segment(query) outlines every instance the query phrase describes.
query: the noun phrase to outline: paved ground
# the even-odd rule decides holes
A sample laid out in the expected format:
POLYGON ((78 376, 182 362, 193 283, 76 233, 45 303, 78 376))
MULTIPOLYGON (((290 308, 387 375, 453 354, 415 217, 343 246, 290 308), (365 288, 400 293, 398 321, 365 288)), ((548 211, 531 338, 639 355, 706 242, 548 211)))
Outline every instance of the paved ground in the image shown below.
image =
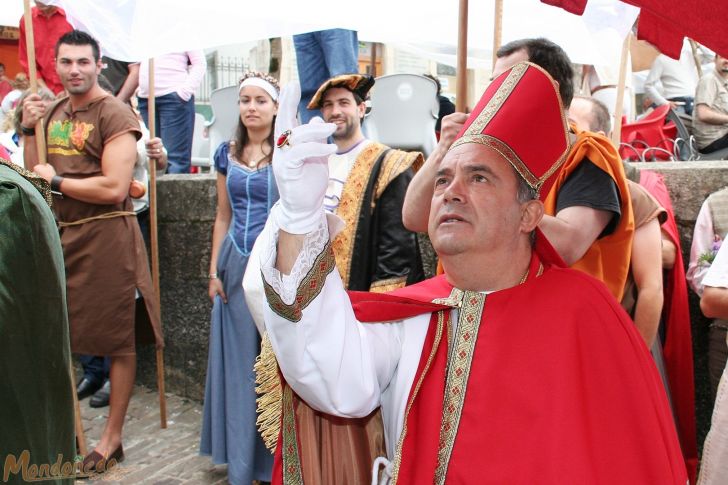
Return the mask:
MULTIPOLYGON (((169 394, 167 398, 168 429, 161 429, 157 392, 137 385, 131 400, 124 429, 124 442, 125 460, 120 464, 118 472, 111 476, 91 481, 76 481, 77 484, 91 483, 130 484, 189 485, 227 484, 226 466, 213 466, 209 458, 198 456, 202 406, 195 402, 169 394)), ((107 416, 108 408, 95 409, 90 407, 86 398, 81 403, 81 411, 88 450, 92 449, 100 436, 107 416)))

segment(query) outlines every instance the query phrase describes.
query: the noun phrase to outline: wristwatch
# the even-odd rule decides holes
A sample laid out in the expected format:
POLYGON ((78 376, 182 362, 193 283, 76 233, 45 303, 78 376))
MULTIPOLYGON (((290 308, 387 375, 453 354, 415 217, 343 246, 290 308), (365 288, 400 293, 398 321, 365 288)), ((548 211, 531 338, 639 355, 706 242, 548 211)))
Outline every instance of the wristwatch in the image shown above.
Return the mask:
POLYGON ((211 273, 208 275, 208 279, 210 280, 219 279, 217 273, 211 273))

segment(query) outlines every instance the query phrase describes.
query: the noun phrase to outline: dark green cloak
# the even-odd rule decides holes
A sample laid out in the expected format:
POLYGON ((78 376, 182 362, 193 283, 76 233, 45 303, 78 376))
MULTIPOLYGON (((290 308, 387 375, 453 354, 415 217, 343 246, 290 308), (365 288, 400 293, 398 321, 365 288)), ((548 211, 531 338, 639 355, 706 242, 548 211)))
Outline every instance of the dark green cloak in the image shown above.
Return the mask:
MULTIPOLYGON (((0 476, 0 483, 22 483, 67 473, 75 458, 75 442, 72 385, 70 373, 70 351, 63 257, 59 235, 49 204, 50 196, 48 184, 0 157, 0 476)), ((40 483, 73 484, 73 479, 53 479, 40 483)))

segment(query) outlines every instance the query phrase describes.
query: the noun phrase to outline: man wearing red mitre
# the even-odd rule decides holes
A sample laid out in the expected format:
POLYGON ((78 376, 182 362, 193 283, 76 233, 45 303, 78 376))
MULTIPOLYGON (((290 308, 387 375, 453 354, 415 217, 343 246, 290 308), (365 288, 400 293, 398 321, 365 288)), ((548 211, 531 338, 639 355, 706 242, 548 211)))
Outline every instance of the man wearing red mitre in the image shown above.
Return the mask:
MULTIPOLYGON (((263 233, 260 260, 266 294, 265 327, 287 386, 283 398, 283 408, 293 406, 293 391, 315 409, 345 417, 365 416, 381 405, 388 456, 376 460, 373 472, 381 483, 524 483, 640 483, 685 484, 687 476, 666 396, 648 351, 633 324, 603 283, 580 271, 568 269, 537 227, 545 210, 538 194, 547 194, 570 150, 567 126, 555 83, 541 68, 529 63, 519 63, 491 83, 438 168, 430 210, 429 235, 445 270, 443 275, 385 294, 344 291, 330 244, 341 222, 323 211, 323 198, 328 181, 325 157, 334 150, 324 142, 334 127, 319 122, 294 128, 293 117, 279 116, 275 132, 282 134, 272 162, 281 196, 263 233)), ((295 453, 296 427, 283 419, 274 469, 274 483, 301 483, 302 470, 295 453)), ((281 96, 281 112, 299 101, 287 89, 281 96)))

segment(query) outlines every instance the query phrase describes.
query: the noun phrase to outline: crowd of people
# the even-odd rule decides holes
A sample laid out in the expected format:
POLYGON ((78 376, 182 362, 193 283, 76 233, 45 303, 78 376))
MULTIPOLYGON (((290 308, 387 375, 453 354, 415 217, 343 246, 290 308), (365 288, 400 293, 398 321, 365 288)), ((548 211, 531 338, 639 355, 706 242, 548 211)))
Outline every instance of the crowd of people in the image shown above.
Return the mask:
MULTIPOLYGON (((438 145, 428 158, 366 139, 362 127, 373 76, 357 73, 355 32, 338 30, 295 36, 301 81, 282 86, 268 73, 247 71, 238 84, 239 119, 234 133, 214 151, 217 203, 209 267, 208 295, 212 304, 207 375, 199 452, 227 467, 229 483, 673 483, 721 484, 728 480, 728 402, 725 379, 728 318, 725 234, 728 229, 728 188, 710 195, 699 213, 686 277, 676 224, 667 188, 659 176, 623 163, 612 141, 609 109, 596 98, 575 95, 572 64, 561 47, 545 39, 520 39, 499 48, 492 81, 470 113, 453 112, 440 120, 438 145), (686 282, 701 296, 701 309, 711 319, 709 362, 715 412, 698 471, 692 353, 686 282), (436 275, 425 275, 423 240, 430 243, 438 260, 436 275), (306 55, 325 57, 324 64, 306 63, 306 55)), ((8 301, 27 302, 28 289, 41 279, 45 311, 0 305, 0 316, 17 315, 19 329, 35 329, 46 323, 58 347, 32 369, 40 393, 21 397, 14 382, 5 383, 16 413, 35 412, 33 424, 19 420, 5 431, 13 434, 12 454, 34 449, 31 462, 39 465, 73 453, 73 422, 69 351, 81 355, 84 374, 76 385, 76 397, 110 409, 104 431, 82 462, 84 472, 102 473, 123 459, 123 427, 135 377, 137 344, 164 345, 145 247, 148 171, 189 173, 195 88, 206 69, 202 51, 179 52, 157 58, 156 111, 160 137, 148 138, 148 65, 103 58, 97 40, 65 23, 62 10, 37 2, 33 28, 46 34, 39 62, 40 92, 24 93, 23 76, 10 83, 12 133, 0 150, 0 212, 34 233, 30 248, 47 258, 45 266, 34 265, 8 301), (55 396, 56 410, 43 410, 44 390, 55 396), (36 137, 45 139, 45 153, 39 153, 36 137)), ((715 72, 700 79, 695 97, 671 87, 656 102, 694 111, 699 146, 706 152, 727 147, 728 60, 716 54, 715 72)), ((661 58, 653 82, 675 67, 661 58)), ((0 277, 19 278, 9 263, 0 277)))

